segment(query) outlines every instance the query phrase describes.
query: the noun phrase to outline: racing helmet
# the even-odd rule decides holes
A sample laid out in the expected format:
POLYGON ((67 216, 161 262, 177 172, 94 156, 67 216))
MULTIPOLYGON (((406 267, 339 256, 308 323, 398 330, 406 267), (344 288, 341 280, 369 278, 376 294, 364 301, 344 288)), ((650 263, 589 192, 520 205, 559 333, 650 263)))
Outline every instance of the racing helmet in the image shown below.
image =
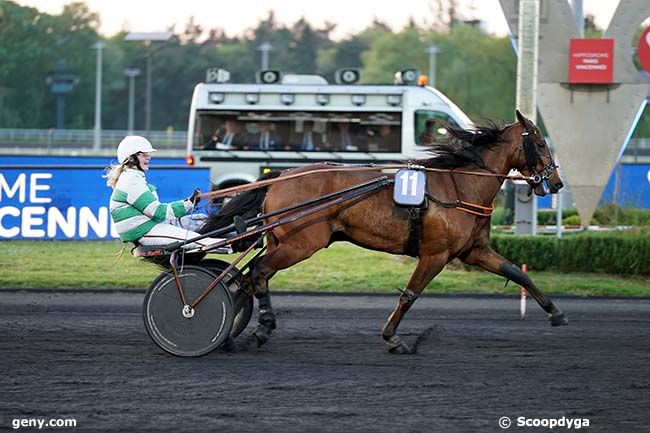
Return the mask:
POLYGON ((117 157, 120 164, 124 163, 129 157, 140 152, 144 152, 148 153, 157 151, 152 146, 148 139, 144 137, 135 135, 127 136, 119 143, 117 151, 117 157))

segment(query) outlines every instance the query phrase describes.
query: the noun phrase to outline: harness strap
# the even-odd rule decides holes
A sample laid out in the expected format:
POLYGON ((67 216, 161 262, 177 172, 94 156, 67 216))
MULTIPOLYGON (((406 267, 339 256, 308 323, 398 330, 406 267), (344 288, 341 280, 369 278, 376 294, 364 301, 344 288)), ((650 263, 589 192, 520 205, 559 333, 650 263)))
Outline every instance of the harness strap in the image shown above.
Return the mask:
POLYGON ((435 198, 428 193, 426 193, 426 197, 438 205, 444 208, 454 208, 458 210, 466 212, 477 216, 484 217, 490 217, 494 209, 494 206, 487 207, 480 205, 459 200, 452 203, 448 202, 444 202, 435 198))

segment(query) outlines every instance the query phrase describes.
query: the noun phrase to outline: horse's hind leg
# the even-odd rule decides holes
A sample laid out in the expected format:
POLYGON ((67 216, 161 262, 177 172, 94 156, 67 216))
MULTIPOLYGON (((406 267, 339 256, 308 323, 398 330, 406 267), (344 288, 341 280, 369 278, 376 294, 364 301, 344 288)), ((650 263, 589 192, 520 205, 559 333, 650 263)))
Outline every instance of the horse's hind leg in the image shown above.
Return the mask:
POLYGON ((390 353, 401 354, 408 354, 414 352, 403 341, 396 332, 400 322, 405 314, 426 286, 444 267, 447 262, 448 257, 447 253, 442 253, 437 255, 421 257, 414 271, 405 287, 402 291, 397 304, 394 310, 389 317, 382 329, 382 337, 388 345, 390 353))
POLYGON ((287 268, 309 257, 319 250, 327 245, 327 239, 323 234, 321 242, 315 242, 320 236, 313 236, 309 238, 309 242, 279 243, 271 237, 269 241, 269 250, 267 254, 259 258, 251 268, 248 282, 252 287, 255 296, 258 300, 258 306, 259 310, 258 319, 259 324, 253 334, 258 346, 262 345, 270 338, 272 330, 276 329, 275 315, 272 308, 268 285, 268 280, 273 277, 278 270, 287 268))
POLYGON ((554 326, 567 325, 568 321, 563 313, 533 282, 527 274, 522 271, 516 266, 488 247, 478 251, 474 251, 464 260, 466 263, 476 265, 488 271, 504 277, 525 288, 544 310, 549 316, 550 325, 554 326))

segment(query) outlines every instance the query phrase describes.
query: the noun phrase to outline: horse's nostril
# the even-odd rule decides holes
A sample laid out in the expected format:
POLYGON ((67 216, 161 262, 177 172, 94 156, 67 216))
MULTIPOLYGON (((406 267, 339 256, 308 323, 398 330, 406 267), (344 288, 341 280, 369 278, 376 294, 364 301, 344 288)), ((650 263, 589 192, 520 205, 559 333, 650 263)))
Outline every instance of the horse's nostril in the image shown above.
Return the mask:
POLYGON ((558 191, 564 187, 562 186, 564 186, 562 182, 557 182, 559 183, 555 183, 554 186, 555 190, 558 191))

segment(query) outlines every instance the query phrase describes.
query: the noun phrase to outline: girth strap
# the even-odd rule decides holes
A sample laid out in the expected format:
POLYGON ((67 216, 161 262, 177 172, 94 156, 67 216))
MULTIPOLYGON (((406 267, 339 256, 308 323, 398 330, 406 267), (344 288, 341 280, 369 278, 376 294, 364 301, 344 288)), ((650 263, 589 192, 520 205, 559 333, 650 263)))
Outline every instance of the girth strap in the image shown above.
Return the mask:
POLYGON ((419 257, 419 246, 421 230, 422 226, 421 221, 421 217, 422 207, 408 207, 409 217, 409 234, 405 250, 406 254, 410 256, 415 258, 419 257))

